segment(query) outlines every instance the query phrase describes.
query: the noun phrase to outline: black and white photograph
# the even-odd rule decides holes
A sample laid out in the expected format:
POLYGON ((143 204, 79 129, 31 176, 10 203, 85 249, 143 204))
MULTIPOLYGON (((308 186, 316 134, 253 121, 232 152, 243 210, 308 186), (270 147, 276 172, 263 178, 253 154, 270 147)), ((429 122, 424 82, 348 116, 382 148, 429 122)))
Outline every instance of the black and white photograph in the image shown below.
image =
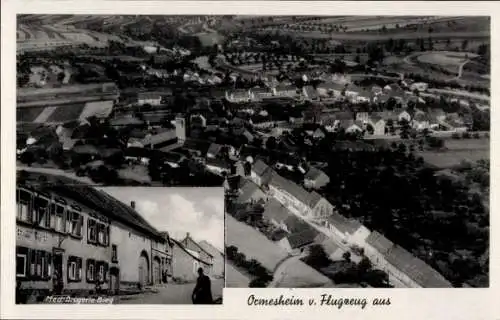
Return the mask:
POLYGON ((207 302, 222 303, 222 286, 240 288, 489 288, 490 219, 489 214, 490 170, 490 18, 486 16, 388 16, 124 15, 86 15, 18 14, 17 19, 17 146, 18 194, 17 295, 24 301, 44 301, 43 296, 74 290, 95 293, 104 292, 120 303, 196 303, 196 294, 211 286, 207 302), (198 192, 190 197, 168 191, 175 187, 223 187, 224 194, 210 196, 206 188, 181 188, 198 192))
POLYGON ((16 259, 16 303, 22 304, 41 303, 49 304, 88 303, 111 304, 222 304, 222 289, 224 285, 224 194, 222 188, 103 187, 75 184, 65 177, 18 170, 17 193, 16 259))

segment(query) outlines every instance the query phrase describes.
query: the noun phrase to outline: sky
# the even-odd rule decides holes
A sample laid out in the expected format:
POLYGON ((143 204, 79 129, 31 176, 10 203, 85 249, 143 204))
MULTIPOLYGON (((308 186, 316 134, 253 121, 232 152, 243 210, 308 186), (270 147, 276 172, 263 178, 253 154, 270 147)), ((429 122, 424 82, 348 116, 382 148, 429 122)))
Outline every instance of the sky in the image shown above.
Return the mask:
POLYGON ((131 201, 135 201, 137 211, 153 226, 159 231, 167 231, 172 238, 182 240, 188 231, 195 242, 205 240, 223 252, 224 246, 224 193, 223 188, 193 188, 189 187, 181 188, 157 187, 105 187, 99 188, 129 206, 131 201))

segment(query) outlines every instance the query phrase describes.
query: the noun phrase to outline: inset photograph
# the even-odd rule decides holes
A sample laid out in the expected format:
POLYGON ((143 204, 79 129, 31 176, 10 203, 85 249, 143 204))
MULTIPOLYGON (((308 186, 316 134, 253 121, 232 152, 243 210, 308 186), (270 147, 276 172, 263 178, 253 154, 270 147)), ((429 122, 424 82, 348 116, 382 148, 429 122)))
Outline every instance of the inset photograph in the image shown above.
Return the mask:
POLYGON ((44 173, 18 171, 17 193, 16 304, 41 303, 98 303, 129 304, 222 304, 222 289, 224 285, 224 197, 222 188, 98 187, 76 183, 69 179, 44 173))

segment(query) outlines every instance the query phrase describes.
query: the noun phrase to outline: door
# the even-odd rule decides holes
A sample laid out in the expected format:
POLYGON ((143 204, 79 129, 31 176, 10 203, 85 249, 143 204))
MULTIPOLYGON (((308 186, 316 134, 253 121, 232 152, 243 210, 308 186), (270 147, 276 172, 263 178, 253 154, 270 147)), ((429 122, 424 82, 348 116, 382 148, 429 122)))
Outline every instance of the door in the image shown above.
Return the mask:
POLYGON ((156 256, 153 262, 153 280, 155 284, 160 284, 161 282, 161 263, 159 258, 157 257, 156 256))
POLYGON ((63 258, 62 253, 54 253, 53 258, 53 263, 54 265, 52 277, 53 279, 53 290, 54 290, 56 294, 59 294, 63 291, 64 287, 64 281, 63 262, 63 258))
POLYGON ((147 255, 144 253, 142 253, 139 260, 139 283, 141 287, 143 287, 147 285, 149 281, 149 267, 147 255))
POLYGON ((118 295, 119 293, 119 269, 115 267, 114 267, 110 269, 110 288, 111 294, 113 294, 118 295))

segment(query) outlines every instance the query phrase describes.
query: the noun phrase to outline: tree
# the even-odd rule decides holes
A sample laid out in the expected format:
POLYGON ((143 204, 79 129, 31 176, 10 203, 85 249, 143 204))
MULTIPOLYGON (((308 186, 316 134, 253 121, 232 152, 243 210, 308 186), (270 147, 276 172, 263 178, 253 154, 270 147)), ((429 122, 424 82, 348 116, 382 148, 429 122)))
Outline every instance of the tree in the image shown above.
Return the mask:
POLYGON ((345 261, 350 262, 351 260, 351 253, 349 251, 345 251, 347 252, 344 252, 342 256, 345 261))
POLYGON ((313 245, 309 247, 309 252, 308 257, 304 258, 304 262, 316 269, 319 269, 328 266, 331 262, 321 245, 313 245))
POLYGON ((269 137, 266 141, 266 147, 268 150, 272 150, 276 149, 277 145, 277 141, 275 137, 269 137))
POLYGON ((461 47, 462 51, 463 51, 467 50, 468 46, 468 40, 466 39, 465 38, 462 42, 461 47))

